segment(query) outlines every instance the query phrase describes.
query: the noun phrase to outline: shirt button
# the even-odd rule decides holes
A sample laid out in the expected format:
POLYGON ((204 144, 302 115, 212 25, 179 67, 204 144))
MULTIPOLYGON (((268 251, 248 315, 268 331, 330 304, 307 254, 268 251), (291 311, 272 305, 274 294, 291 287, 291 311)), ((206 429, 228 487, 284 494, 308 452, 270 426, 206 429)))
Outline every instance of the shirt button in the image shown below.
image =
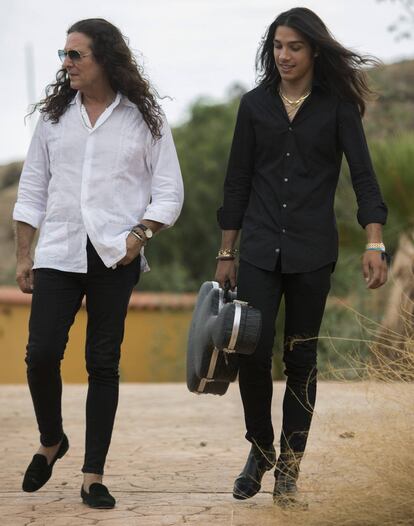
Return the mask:
POLYGON ((287 152, 286 155, 286 157, 290 157, 291 153, 290 155, 290 152, 287 152))
POLYGON ((282 208, 286 208, 287 206, 287 205, 285 202, 282 206, 284 207, 282 208))
POLYGON ((292 131, 293 129, 290 125, 288 129, 290 131, 292 131))
POLYGON ((276 248, 275 251, 277 253, 281 252, 280 251, 280 248, 276 248))
POLYGON ((284 178, 284 182, 288 182, 288 178, 284 178))
POLYGON ((287 230, 283 228, 282 231, 282 233, 285 233, 286 231, 287 230))

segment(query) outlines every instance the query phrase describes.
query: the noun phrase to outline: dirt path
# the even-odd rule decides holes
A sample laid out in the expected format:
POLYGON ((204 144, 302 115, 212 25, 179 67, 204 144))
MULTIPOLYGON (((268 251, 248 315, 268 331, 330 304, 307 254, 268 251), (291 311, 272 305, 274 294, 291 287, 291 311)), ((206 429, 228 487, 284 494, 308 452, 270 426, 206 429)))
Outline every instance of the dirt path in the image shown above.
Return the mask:
MULTIPOLYGON (((35 494, 25 494, 20 489, 22 475, 36 447, 37 437, 29 393, 25 386, 1 386, 0 431, 0 526, 46 525, 61 526, 89 525, 110 526, 163 526, 193 524, 205 526, 237 526, 277 524, 307 524, 312 510, 321 506, 333 488, 338 491, 369 477, 367 465, 352 466, 350 459, 353 450, 366 447, 364 433, 368 421, 382 419, 401 395, 392 387, 384 397, 382 385, 327 383, 320 383, 317 407, 307 453, 302 465, 300 488, 309 505, 309 511, 287 514, 272 504, 273 477, 270 473, 264 478, 262 492, 249 501, 240 502, 233 499, 231 493, 233 481, 243 466, 249 447, 243 436, 243 419, 237 386, 233 385, 225 397, 190 395, 183 384, 122 384, 120 402, 114 435, 107 463, 105 480, 118 502, 114 510, 91 510, 81 503, 79 496, 84 435, 84 403, 86 386, 64 386, 64 422, 72 448, 64 459, 56 464, 53 477, 45 487, 35 494)), ((274 406, 275 431, 279 433, 283 385, 278 383, 275 387, 274 406)), ((410 386, 400 386, 401 389, 414 391, 410 386)))

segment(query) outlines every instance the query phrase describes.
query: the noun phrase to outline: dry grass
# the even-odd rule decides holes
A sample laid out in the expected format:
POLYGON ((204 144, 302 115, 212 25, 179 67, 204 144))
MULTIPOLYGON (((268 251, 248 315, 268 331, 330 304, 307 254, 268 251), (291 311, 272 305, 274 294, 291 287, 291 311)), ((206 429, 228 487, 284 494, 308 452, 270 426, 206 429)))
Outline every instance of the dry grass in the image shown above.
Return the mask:
MULTIPOLYGON (((372 419, 367 419, 362 433, 358 432, 358 441, 349 433, 349 440, 345 440, 343 445, 330 453, 340 457, 331 463, 343 475, 343 484, 332 487, 327 484, 319 483, 326 492, 318 505, 313 505, 308 516, 303 523, 311 525, 388 526, 414 524, 414 479, 413 475, 414 451, 412 447, 413 438, 413 390, 400 385, 389 385, 372 390, 372 396, 387 396, 387 407, 382 414, 382 419, 376 419, 378 413, 374 413, 372 419)), ((361 429, 362 422, 352 421, 352 428, 361 429)), ((294 512, 289 512, 290 520, 295 524, 294 512)))
MULTIPOLYGON (((414 449, 413 445, 414 429, 414 318, 408 309, 399 313, 403 320, 401 333, 390 330, 354 311, 355 318, 364 330, 366 338, 357 341, 359 345, 362 341, 369 349, 370 359, 361 360, 356 353, 350 360, 349 366, 367 384, 367 397, 370 402, 371 412, 354 410, 346 414, 334 415, 331 422, 325 423, 327 431, 338 428, 338 424, 356 430, 343 434, 344 442, 326 453, 324 464, 320 469, 322 479, 311 491, 318 495, 317 501, 311 504, 308 512, 289 510, 284 511, 285 525, 380 526, 414 525, 414 449), (343 483, 338 483, 338 472, 341 476, 343 483)), ((345 371, 336 371, 336 379, 342 379, 345 371)), ((334 351, 337 338, 330 338, 334 351)))

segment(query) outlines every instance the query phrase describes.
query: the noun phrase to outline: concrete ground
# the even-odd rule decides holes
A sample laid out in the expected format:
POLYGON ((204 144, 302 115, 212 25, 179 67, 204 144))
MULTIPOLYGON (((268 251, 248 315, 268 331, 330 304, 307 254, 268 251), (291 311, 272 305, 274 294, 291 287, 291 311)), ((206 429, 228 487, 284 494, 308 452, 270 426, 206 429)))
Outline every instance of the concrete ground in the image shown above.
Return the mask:
MULTIPOLYGON (((243 466, 249 447, 244 438, 242 410, 237 385, 232 385, 224 397, 190 394, 184 384, 122 384, 119 408, 104 481, 118 501, 114 510, 92 510, 81 503, 79 494, 82 477, 80 471, 83 458, 85 385, 66 385, 64 389, 64 424, 71 446, 67 455, 56 463, 52 479, 38 492, 29 495, 21 491, 22 476, 37 446, 38 437, 29 393, 26 386, 0 386, 1 403, 0 412, 0 526, 71 526, 75 525, 124 526, 168 526, 172 525, 235 526, 284 524, 287 512, 272 504, 273 475, 267 474, 264 479, 261 493, 246 502, 232 499, 232 482, 243 466)), ((337 490, 348 485, 364 473, 349 467, 347 451, 362 440, 365 419, 380 417, 386 403, 392 403, 392 396, 382 397, 376 395, 378 387, 362 383, 320 382, 318 390, 318 401, 306 456, 302 464, 300 487, 303 497, 309 504, 309 511, 297 511, 293 524, 306 524, 306 513, 321 505, 333 487, 337 490)), ((274 406, 274 420, 276 435, 280 429, 282 386, 279 382, 275 385, 274 406)))

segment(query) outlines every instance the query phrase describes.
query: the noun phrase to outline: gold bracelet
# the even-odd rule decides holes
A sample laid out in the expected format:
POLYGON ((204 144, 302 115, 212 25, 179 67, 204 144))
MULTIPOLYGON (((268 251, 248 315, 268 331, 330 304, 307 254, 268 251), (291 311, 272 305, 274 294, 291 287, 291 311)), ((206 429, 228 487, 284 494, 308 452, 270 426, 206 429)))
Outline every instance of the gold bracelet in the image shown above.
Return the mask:
POLYGON ((222 249, 219 249, 216 259, 227 258, 233 258, 233 260, 238 252, 238 250, 234 248, 226 248, 222 249))
POLYGON ((144 244, 142 245, 146 245, 146 240, 135 231, 133 230, 131 230, 130 233, 131 234, 133 235, 139 240, 144 244))
POLYGON ((385 247, 384 243, 380 242, 376 243, 367 243, 365 248, 367 249, 365 250, 373 250, 384 251, 385 253, 385 247))

